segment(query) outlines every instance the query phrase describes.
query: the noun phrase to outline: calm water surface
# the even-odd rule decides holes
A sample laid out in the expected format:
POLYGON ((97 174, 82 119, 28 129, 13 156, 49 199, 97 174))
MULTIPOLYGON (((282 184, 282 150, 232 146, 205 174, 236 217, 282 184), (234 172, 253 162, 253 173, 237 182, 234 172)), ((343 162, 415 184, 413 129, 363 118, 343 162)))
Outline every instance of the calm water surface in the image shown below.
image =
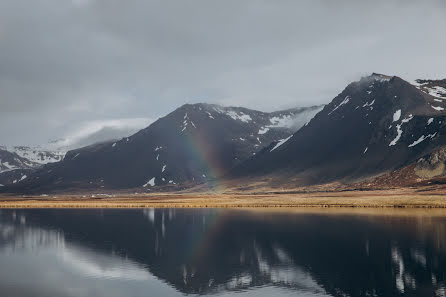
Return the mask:
POLYGON ((291 211, 258 211, 195 209, 73 210, 0 210, 0 296, 90 296, 180 296, 191 295, 226 296, 446 296, 446 215, 436 212, 383 211, 377 214, 352 211, 348 213, 291 211))

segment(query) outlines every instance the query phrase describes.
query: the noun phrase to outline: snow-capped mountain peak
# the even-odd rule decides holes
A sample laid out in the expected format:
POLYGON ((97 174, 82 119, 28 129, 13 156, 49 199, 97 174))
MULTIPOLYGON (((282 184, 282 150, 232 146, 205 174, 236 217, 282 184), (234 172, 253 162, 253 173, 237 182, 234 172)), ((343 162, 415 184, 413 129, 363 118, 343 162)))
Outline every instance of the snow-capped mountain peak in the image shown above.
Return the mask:
POLYGON ((32 163, 42 164, 40 165, 61 161, 64 157, 66 152, 58 150, 47 150, 40 147, 16 146, 9 146, 5 149, 16 154, 32 163))

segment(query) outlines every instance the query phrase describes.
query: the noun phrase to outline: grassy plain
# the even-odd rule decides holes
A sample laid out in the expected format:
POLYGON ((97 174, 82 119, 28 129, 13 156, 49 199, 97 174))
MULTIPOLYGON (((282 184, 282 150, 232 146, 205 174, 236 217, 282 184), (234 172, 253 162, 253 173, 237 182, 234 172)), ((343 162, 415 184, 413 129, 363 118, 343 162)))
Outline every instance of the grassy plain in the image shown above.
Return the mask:
POLYGON ((276 208, 326 207, 385 208, 446 208, 446 189, 433 187, 425 188, 407 188, 384 190, 374 190, 362 191, 358 190, 340 191, 321 191, 307 192, 291 191, 264 193, 214 193, 210 192, 190 193, 166 193, 132 194, 117 193, 101 194, 84 194, 80 195, 66 194, 61 194, 45 196, 0 196, 0 208, 144 208, 148 207, 165 208, 276 208))

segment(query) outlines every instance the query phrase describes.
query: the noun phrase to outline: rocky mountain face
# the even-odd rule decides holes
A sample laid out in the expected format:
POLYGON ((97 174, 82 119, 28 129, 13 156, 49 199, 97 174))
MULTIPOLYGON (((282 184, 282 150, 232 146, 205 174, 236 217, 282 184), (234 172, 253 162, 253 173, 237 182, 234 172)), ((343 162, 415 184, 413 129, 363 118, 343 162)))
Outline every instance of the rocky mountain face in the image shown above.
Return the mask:
POLYGON ((24 146, 0 146, 0 172, 7 171, 5 170, 23 169, 35 168, 41 165, 61 161, 66 153, 62 151, 54 151, 24 146))
POLYGON ((59 151, 54 151, 24 146, 12 146, 8 147, 4 146, 0 146, 0 187, 9 184, 14 184, 25 179, 35 170, 45 164, 57 162, 63 159, 65 152, 59 151))
POLYGON ((19 182, 27 178, 27 174, 32 171, 37 164, 27 159, 22 157, 17 154, 6 150, 0 147, 0 187, 4 187, 5 185, 19 182))
POLYGON ((442 100, 446 99, 446 79, 440 80, 428 80, 418 79, 414 84, 417 88, 435 98, 434 100, 438 102, 443 102, 440 100, 442 100))
POLYGON ((13 152, 3 149, 3 147, 0 147, 0 173, 17 169, 27 169, 32 168, 37 165, 37 164, 25 158, 24 158, 13 152))
POLYGON ((176 188, 206 182, 211 184, 224 175, 232 168, 254 155, 274 141, 285 139, 314 116, 323 107, 319 106, 268 113, 242 108, 203 104, 186 104, 133 135, 115 142, 108 142, 97 144, 68 152, 62 161, 43 166, 19 185, 13 185, 12 189, 19 189, 25 191, 43 191, 74 188, 138 188, 150 190, 156 187, 176 188))
POLYGON ((39 147, 19 146, 14 146, 10 147, 6 147, 6 150, 15 153, 21 157, 28 160, 30 162, 41 165, 61 161, 64 157, 66 152, 62 150, 50 150, 43 148, 39 147))
POLYGON ((444 81, 422 80, 413 85, 398 77, 393 77, 377 74, 373 74, 349 85, 306 125, 284 141, 272 144, 250 159, 231 171, 231 178, 257 178, 267 175, 272 183, 290 183, 294 185, 303 185, 323 183, 335 181, 354 181, 386 173, 417 161, 446 143, 445 103, 444 81))

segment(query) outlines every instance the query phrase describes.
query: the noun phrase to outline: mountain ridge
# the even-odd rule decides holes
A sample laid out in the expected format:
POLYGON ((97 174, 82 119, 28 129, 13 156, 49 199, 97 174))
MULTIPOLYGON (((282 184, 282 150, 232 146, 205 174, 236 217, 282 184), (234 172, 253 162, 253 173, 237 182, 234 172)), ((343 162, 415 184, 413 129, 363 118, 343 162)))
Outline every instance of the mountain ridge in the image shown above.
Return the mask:
POLYGON ((277 175, 277 179, 291 177, 296 178, 296 185, 305 185, 331 182, 336 180, 347 181, 370 177, 393 170, 413 161, 432 150, 427 146, 432 142, 441 143, 446 141, 439 131, 444 126, 444 103, 435 101, 433 97, 400 78, 373 74, 349 85, 306 125, 298 131, 285 143, 273 151, 258 154, 232 171, 232 178, 268 175, 277 175), (409 130, 413 137, 403 130, 409 130))
POLYGON ((288 137, 294 132, 296 121, 301 120, 300 126, 314 115, 322 107, 299 108, 269 113, 238 107, 226 107, 208 104, 186 104, 132 135, 115 142, 107 142, 69 151, 61 162, 46 165, 39 169, 23 183, 11 187, 22 191, 47 191, 52 189, 83 188, 108 188, 112 189, 133 188, 150 191, 155 188, 174 189, 182 188, 201 183, 214 182, 235 165, 243 161, 274 141, 288 137))
MULTIPOLYGON (((408 168, 407 179, 427 180, 426 166, 422 167, 413 164, 417 162, 429 162, 446 143, 446 102, 442 95, 446 80, 420 80, 410 83, 397 76, 374 73, 349 84, 329 104, 307 108, 298 108, 268 113, 240 107, 227 107, 206 103, 185 104, 131 136, 115 141, 102 143, 69 151, 62 162, 45 165, 19 185, 14 185, 7 189, 29 192, 60 190, 99 190, 103 188, 114 190, 128 189, 145 192, 162 191, 176 191, 188 189, 217 190, 224 184, 238 185, 242 188, 261 186, 278 187, 302 187, 335 183, 352 184, 375 180, 384 185, 388 175, 408 168)), ((446 158, 440 158, 445 165, 446 158)))

